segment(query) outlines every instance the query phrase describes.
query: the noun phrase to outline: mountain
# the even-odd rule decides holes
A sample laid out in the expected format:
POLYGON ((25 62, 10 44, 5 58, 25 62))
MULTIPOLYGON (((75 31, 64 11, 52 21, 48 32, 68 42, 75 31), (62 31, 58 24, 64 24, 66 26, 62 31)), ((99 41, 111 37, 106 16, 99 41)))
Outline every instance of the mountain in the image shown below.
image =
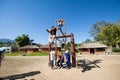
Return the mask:
POLYGON ((12 44, 17 43, 13 40, 2 38, 1 40, 0 38, 0 42, 5 43, 9 43, 7 42, 12 43, 14 43, 12 44))

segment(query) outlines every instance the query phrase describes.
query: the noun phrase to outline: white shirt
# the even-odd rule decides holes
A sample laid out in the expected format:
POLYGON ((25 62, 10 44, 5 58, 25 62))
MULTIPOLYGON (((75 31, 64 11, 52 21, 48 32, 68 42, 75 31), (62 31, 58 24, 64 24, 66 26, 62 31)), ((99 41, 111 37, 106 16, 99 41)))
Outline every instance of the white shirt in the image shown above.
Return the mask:
POLYGON ((51 51, 50 54, 50 60, 54 60, 54 56, 55 52, 53 51, 51 51))

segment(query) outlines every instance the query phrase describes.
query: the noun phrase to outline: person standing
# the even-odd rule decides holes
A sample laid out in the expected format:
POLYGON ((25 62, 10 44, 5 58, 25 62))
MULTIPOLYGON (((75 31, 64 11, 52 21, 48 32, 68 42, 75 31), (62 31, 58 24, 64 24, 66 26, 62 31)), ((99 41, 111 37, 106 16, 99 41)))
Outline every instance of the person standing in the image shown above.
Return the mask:
POLYGON ((58 55, 57 65, 60 69, 60 65, 61 55, 58 55))
POLYGON ((62 53, 60 60, 60 68, 63 68, 63 64, 62 64, 64 61, 64 57, 62 53))
POLYGON ((65 54, 66 66, 67 69, 70 69, 71 64, 70 59, 70 54, 68 50, 65 52, 65 54))
POLYGON ((1 67, 3 55, 2 57, 2 51, 0 51, 0 67, 1 67))
POLYGON ((50 51, 50 63, 51 69, 53 69, 54 63, 55 52, 54 51, 50 51))
POLYGON ((56 35, 57 29, 56 27, 52 26, 51 28, 46 30, 48 33, 49 31, 49 35, 48 40, 50 44, 53 44, 54 43, 54 39, 56 35))
POLYGON ((62 54, 58 56, 57 66, 60 68, 63 68, 63 64, 62 63, 64 62, 64 58, 63 54, 62 54))
POLYGON ((62 39, 61 44, 62 42, 61 46, 63 50, 65 48, 66 40, 65 39, 62 39))

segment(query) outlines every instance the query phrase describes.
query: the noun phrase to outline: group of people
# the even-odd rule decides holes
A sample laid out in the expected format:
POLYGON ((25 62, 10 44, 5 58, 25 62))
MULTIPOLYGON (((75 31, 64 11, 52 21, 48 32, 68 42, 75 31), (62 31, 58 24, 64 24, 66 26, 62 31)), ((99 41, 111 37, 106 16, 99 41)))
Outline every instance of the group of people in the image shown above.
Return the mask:
MULTIPOLYGON (((49 34, 48 40, 50 44, 54 44, 55 37, 57 36, 57 30, 61 30, 62 26, 64 26, 63 22, 65 21, 61 19, 60 19, 56 22, 58 23, 58 27, 53 26, 49 29, 46 30, 49 34)), ((61 42, 62 44, 62 49, 64 46, 65 42, 64 38, 61 42)))
MULTIPOLYGON (((56 63, 55 56, 55 51, 51 50, 50 53, 50 65, 53 70, 54 65, 56 65, 60 68, 64 67, 63 66, 63 64, 61 63, 66 62, 66 68, 69 69, 70 69, 71 62, 70 61, 70 54, 68 50, 66 51, 64 52, 66 53, 62 53, 62 54, 58 56, 58 59, 56 63)), ((63 25, 64 27, 64 20, 60 19, 58 21, 57 19, 58 27, 53 26, 49 29, 45 30, 49 33, 48 42, 49 40, 49 44, 54 44, 54 41, 57 36, 57 30, 60 30, 64 36, 64 32, 63 34, 61 27, 62 28, 63 25)), ((66 39, 61 39, 63 40, 60 40, 62 50, 65 50, 66 39)))
POLYGON ((66 68, 69 69, 70 69, 71 65, 70 59, 71 61, 70 56, 70 54, 68 50, 64 52, 66 53, 59 55, 56 63, 55 62, 55 53, 52 49, 52 51, 50 51, 50 65, 52 70, 55 64, 58 68, 64 68, 63 64, 65 61, 66 65, 66 68))
MULTIPOLYGON (((57 36, 56 33, 59 28, 57 28, 53 26, 51 28, 46 30, 48 33, 49 31, 49 35, 48 40, 50 44, 54 44, 55 37, 57 36)), ((61 43, 61 48, 64 49, 65 47, 66 41, 67 40, 63 39, 59 42, 61 43)))

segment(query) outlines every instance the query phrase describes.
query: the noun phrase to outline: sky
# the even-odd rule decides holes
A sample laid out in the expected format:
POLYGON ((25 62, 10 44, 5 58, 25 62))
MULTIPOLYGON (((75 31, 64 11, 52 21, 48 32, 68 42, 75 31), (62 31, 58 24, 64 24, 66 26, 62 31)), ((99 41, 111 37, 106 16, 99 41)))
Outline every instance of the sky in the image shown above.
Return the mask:
MULTIPOLYGON (((91 28, 93 25, 94 24, 99 21, 115 22, 119 20, 120 20, 120 0, 0 0, 0 39, 3 38, 5 38, 13 40, 18 36, 20 36, 23 34, 28 34, 31 40, 32 39, 33 39, 35 43, 46 44, 48 44, 48 32, 46 32, 46 29, 48 29, 52 26, 56 26, 56 20, 61 19, 63 19, 65 22, 65 26, 62 27, 63 32, 65 27, 66 29, 66 33, 69 34, 73 33, 74 35, 75 43, 80 43, 86 40, 87 39, 92 39, 94 38, 90 36, 89 32, 91 28)), ((70 40, 68 37, 67 39, 68 43, 70 40)), ((58 35, 61 35, 60 31, 59 33, 58 31, 58 35)))

